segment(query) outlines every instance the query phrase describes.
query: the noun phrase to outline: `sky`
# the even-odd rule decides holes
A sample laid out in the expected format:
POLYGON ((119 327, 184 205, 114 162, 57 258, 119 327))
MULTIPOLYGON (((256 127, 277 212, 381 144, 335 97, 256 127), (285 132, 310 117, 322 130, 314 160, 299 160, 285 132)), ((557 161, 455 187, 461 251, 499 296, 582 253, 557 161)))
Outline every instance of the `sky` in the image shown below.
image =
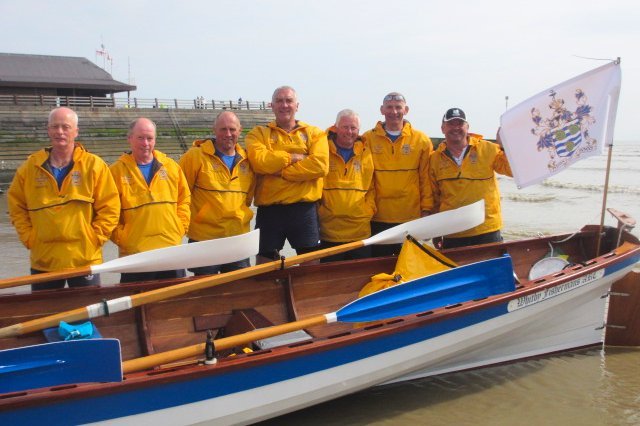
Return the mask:
POLYGON ((0 52, 84 57, 102 66, 104 61, 95 54, 102 44, 114 60, 106 66, 116 80, 138 85, 132 96, 143 98, 192 99, 199 96, 217 100, 269 101, 275 88, 287 84, 297 89, 300 105, 297 118, 325 129, 334 122, 337 112, 348 107, 360 113, 363 132, 382 119, 380 111, 383 95, 394 90, 405 94, 410 110, 406 118, 417 128, 434 137, 441 137, 440 124, 443 113, 452 106, 465 110, 472 131, 493 139, 505 109, 568 79, 605 64, 609 60, 621 57, 622 85, 615 131, 615 141, 640 141, 640 135, 634 124, 640 113, 640 3, 636 0, 544 0, 528 2, 500 0, 435 2, 426 0, 256 0, 152 1, 120 0, 84 1, 0 0, 0 52))

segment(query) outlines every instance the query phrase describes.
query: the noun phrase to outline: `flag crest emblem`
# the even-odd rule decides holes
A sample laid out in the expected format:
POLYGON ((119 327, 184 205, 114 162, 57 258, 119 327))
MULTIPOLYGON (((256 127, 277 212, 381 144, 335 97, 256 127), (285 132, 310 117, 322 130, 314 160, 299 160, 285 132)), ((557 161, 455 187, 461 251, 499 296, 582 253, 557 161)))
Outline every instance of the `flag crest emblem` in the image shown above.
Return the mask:
POLYGON ((620 61, 614 61, 558 84, 531 97, 508 110, 501 117, 499 134, 517 186, 521 188, 537 183, 566 169, 576 162, 604 152, 604 146, 613 144, 613 133, 621 84, 620 61))
POLYGON ((598 141, 590 136, 589 127, 595 123, 596 119, 590 114, 593 108, 588 104, 588 100, 584 91, 579 88, 575 90, 575 111, 569 110, 565 104, 564 99, 558 97, 557 91, 551 90, 547 93, 551 100, 548 105, 550 112, 549 117, 543 117, 539 109, 531 108, 531 119, 536 127, 531 128, 531 133, 538 136, 537 145, 537 150, 542 151, 546 149, 549 155, 548 169, 552 172, 565 167, 570 163, 578 160, 585 154, 591 155, 598 146, 598 141))

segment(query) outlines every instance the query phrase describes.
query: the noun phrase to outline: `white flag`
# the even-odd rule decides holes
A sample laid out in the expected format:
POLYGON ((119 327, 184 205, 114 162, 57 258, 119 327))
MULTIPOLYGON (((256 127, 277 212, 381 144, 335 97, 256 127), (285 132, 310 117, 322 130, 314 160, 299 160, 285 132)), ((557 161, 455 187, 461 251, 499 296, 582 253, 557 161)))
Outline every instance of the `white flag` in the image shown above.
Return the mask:
POLYGON ((621 81, 620 61, 615 61, 571 79, 534 96, 510 109, 501 116, 501 125, 500 136, 512 169, 516 184, 521 188, 537 183, 548 177, 560 172, 576 162, 590 156, 603 153, 605 144, 612 144, 616 113, 621 81))

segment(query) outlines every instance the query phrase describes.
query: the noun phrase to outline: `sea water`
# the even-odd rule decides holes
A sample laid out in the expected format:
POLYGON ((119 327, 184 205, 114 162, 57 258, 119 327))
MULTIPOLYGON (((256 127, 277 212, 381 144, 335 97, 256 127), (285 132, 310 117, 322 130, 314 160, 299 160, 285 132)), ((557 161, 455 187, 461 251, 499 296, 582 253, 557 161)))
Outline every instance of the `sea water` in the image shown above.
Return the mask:
MULTIPOLYGON (((504 424, 509 425, 573 424, 592 425, 640 425, 640 349, 587 349, 586 350, 478 370, 452 374, 375 388, 280 417, 264 423, 270 425, 395 425, 400 424, 461 425, 465 424, 482 425, 504 424)), ((584 224, 600 224, 607 166, 608 153, 585 159, 541 183, 519 190, 511 178, 499 177, 502 200, 505 239, 578 231, 584 224)), ((640 220, 640 142, 618 142, 612 149, 606 205, 640 220)), ((28 274, 28 252, 20 243, 8 219, 5 193, 0 195, 0 279, 28 274)), ((109 242, 105 248, 105 260, 115 259, 118 250, 109 242)), ((116 283, 119 274, 103 274, 103 283, 116 283)), ((616 226, 616 222, 609 213, 604 213, 604 225, 616 226)), ((640 225, 632 233, 639 235, 640 225)))
MULTIPOLYGON (((451 374, 374 388, 264 422, 263 426, 300 425, 545 425, 640 425, 640 348, 593 348, 585 350, 477 370, 451 374)), ((540 184, 518 190, 512 178, 499 177, 501 193, 505 240, 557 233, 578 231, 584 224, 600 224, 608 157, 607 153, 585 159, 540 184)), ((615 143, 612 150, 606 205, 640 220, 640 142, 615 143)), ((609 212, 604 213, 604 225, 616 226, 617 222, 609 212)), ((640 223, 633 233, 640 236, 640 223)))

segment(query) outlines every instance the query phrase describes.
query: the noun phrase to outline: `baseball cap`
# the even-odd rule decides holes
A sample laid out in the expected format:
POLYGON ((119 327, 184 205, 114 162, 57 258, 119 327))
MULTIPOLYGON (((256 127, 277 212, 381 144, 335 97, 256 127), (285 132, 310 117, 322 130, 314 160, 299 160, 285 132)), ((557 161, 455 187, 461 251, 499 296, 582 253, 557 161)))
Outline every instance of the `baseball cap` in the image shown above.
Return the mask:
POLYGON ((464 112, 464 111, 459 108, 452 108, 448 110, 447 110, 442 119, 443 122, 448 121, 455 119, 460 119, 466 122, 466 116, 464 112))

